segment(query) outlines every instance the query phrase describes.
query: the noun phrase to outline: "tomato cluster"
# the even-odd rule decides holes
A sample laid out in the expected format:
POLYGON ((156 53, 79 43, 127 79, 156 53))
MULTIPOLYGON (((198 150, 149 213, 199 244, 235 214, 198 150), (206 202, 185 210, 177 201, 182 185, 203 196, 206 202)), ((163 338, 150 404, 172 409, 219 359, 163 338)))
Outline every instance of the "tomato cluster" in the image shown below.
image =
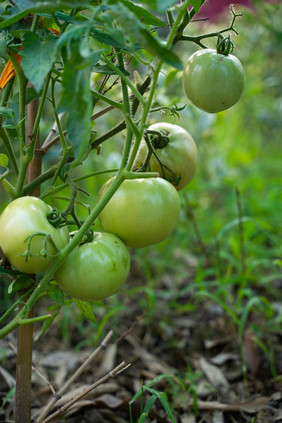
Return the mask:
MULTIPOLYGON (((127 279, 130 268, 130 259, 128 248, 141 248, 158 243, 168 237, 176 227, 180 213, 180 200, 178 192, 184 188, 193 178, 197 169, 198 153, 196 145, 191 135, 183 128, 174 124, 162 122, 150 125, 145 132, 133 164, 131 176, 124 180, 101 211, 99 217, 104 233, 95 232, 92 239, 75 247, 67 257, 55 274, 55 279, 59 285, 69 296, 83 300, 100 300, 114 294, 127 279), (155 172, 160 176, 154 177, 141 172, 155 172)), ((44 272, 48 269, 56 256, 69 242, 69 233, 66 226, 55 225, 53 218, 54 213, 51 207, 38 198, 28 196, 16 199, 7 206, 0 217, 0 246, 10 264, 18 271, 33 274, 44 272)), ((204 49, 195 53, 188 59, 183 74, 183 86, 187 97, 195 106, 209 113, 216 113, 232 106, 237 102, 243 92, 245 81, 244 71, 238 59, 225 51, 204 49)), ((111 178, 101 188, 98 197, 99 202, 116 178, 111 178)))

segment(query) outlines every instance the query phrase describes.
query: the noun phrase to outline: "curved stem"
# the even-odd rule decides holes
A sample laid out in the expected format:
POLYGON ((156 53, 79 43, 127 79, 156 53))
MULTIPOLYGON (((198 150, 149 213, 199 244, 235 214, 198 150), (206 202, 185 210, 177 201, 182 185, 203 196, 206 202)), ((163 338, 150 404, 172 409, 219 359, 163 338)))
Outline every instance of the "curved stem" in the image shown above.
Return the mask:
POLYGON ((43 173, 42 173, 37 177, 33 180, 25 185, 23 189, 23 194, 24 196, 29 194, 33 189, 40 185, 44 182, 51 178, 55 173, 57 168, 57 165, 56 165, 51 168, 50 168, 43 173))
MULTIPOLYGON (((93 172, 89 174, 84 175, 73 180, 75 183, 89 178, 91 177, 95 177, 95 176, 107 173, 116 172, 118 172, 119 169, 115 168, 111 169, 108 169, 100 171, 93 172)), ((61 185, 54 187, 48 191, 47 191, 40 196, 41 199, 43 199, 47 197, 48 196, 53 195, 58 192, 68 187, 68 184, 66 183, 61 184, 61 185)))
POLYGON ((112 61, 108 59, 104 56, 103 59, 121 78, 127 85, 135 95, 138 99, 140 103, 144 105, 145 104, 145 100, 138 90, 137 89, 125 75, 112 61))
POLYGON ((117 102, 112 100, 106 96, 94 90, 91 90, 91 94, 96 98, 105 102, 111 106, 117 109, 122 110, 123 110, 123 106, 122 103, 117 102))
POLYGON ((42 115, 43 109, 45 102, 49 85, 51 77, 51 72, 49 72, 45 81, 43 89, 42 94, 40 101, 36 118, 34 125, 33 132, 33 139, 36 139, 42 115))
POLYGON ((26 147, 26 118, 25 114, 26 92, 27 80, 20 66, 12 53, 9 57, 12 63, 18 77, 19 85, 19 125, 20 147, 20 164, 18 176, 16 186, 16 198, 22 195, 23 186, 25 181, 27 170, 28 165, 31 159, 26 153, 25 149, 26 147))
POLYGON ((12 163, 12 165, 16 174, 19 172, 17 163, 15 155, 11 141, 7 132, 5 129, 6 128, 0 128, 0 136, 2 139, 4 143, 6 148, 9 155, 9 157, 12 163))
MULTIPOLYGON (((100 136, 96 138, 94 142, 92 144, 92 148, 95 148, 104 142, 108 139, 120 132, 126 128, 126 124, 125 120, 124 120, 107 132, 100 136)), ((145 93, 149 86, 151 81, 151 77, 149 75, 142 84, 138 90, 142 96, 145 93)), ((138 98, 134 97, 132 104, 131 111, 131 116, 134 117, 136 113, 140 103, 138 98)))
POLYGON ((27 80, 24 74, 22 69, 15 58, 13 54, 12 53, 9 57, 13 65, 15 71, 18 77, 19 83, 19 123, 21 142, 21 146, 25 146, 26 137, 25 126, 25 114, 26 94, 26 90, 27 80))
MULTIPOLYGON (((133 135, 133 133, 132 129, 130 125, 127 125, 127 130, 126 139, 124 147, 123 155, 120 167, 121 167, 122 170, 126 165, 128 158, 133 135)), ((129 116, 130 112, 130 104, 129 100, 128 87, 126 83, 122 78, 121 81, 123 97, 123 112, 125 117, 125 121, 127 121, 126 116, 129 116)), ((122 54, 117 50, 117 52, 118 62, 121 69, 124 70, 124 63, 122 54)))
POLYGON ((11 94, 14 81, 14 78, 12 78, 8 83, 4 89, 1 98, 0 105, 1 107, 5 107, 11 94))

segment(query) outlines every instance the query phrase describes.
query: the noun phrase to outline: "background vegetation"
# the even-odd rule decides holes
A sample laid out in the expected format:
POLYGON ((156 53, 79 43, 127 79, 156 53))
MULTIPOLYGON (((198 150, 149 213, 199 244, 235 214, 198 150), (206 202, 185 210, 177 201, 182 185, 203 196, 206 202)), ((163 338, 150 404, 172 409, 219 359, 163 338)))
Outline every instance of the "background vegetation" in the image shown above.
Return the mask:
MULTIPOLYGON (((158 245, 139 250, 132 251, 133 262, 130 277, 118 295, 96 305, 96 323, 86 321, 72 305, 63 309, 55 327, 44 335, 53 339, 54 333, 61 338, 61 345, 55 348, 74 348, 78 350, 98 344, 109 329, 113 329, 116 338, 123 335, 136 319, 133 332, 146 349, 168 362, 178 379, 178 384, 161 386, 161 390, 169 393, 169 399, 176 408, 181 389, 195 399, 197 395, 198 370, 193 359, 212 352, 202 347, 209 340, 231 335, 232 339, 224 345, 224 351, 238 353, 241 358, 242 370, 249 383, 248 387, 254 395, 267 393, 257 384, 252 392, 249 382, 264 377, 262 361, 256 369, 251 368, 257 354, 267 360, 267 377, 276 381, 272 388, 274 392, 278 391, 281 381, 282 273, 281 221, 282 209, 281 171, 282 105, 281 58, 282 48, 282 8, 280 4, 256 2, 254 10, 236 7, 244 13, 238 21, 239 36, 232 35, 235 46, 234 54, 241 60, 246 72, 246 90, 240 102, 229 110, 213 115, 206 114, 187 104, 182 91, 181 72, 166 66, 161 78, 155 109, 162 108, 150 115, 151 123, 162 120, 177 123, 192 133, 199 150, 199 166, 194 180, 181 192, 182 210, 181 218, 176 230, 168 239, 158 245), (246 329, 250 330, 256 346, 254 354, 248 346, 250 338, 246 329), (182 109, 178 114, 164 108, 173 104, 182 109), (192 322, 190 330, 187 322, 192 322)), ((123 134, 121 133, 103 145, 98 156, 96 150, 90 154, 84 167, 89 170, 116 166, 119 162, 123 134)), ((97 119, 93 129, 108 130, 117 123, 116 111, 97 119)), ((108 175, 84 181, 83 187, 86 191, 97 192, 108 175)), ((177 52, 184 61, 196 48, 181 42, 177 47, 177 52)), ((217 25, 202 21, 193 23, 192 29, 195 33, 204 32, 207 26, 216 29, 217 25)), ((67 193, 60 192, 56 200, 59 207, 65 207, 67 193)), ((135 360, 128 348, 121 344, 119 355, 135 360)), ((50 167, 56 152, 52 151, 44 159, 45 168, 50 167)), ((50 129, 47 111, 41 131, 47 135, 50 129)), ((87 198, 81 194, 80 201, 94 205, 95 197, 87 198)), ((5 292, 1 298, 0 308, 4 309, 9 299, 5 292)), ((1 209, 5 207, 6 197, 0 187, 1 209)), ((86 207, 81 206, 81 213, 87 213, 86 207)), ((197 421, 204 421, 200 412, 197 421)), ((230 21, 229 12, 224 19, 230 21)), ((232 421, 232 417, 225 417, 226 421, 232 421)), ((145 76, 141 67, 140 76, 145 76)), ((197 412, 197 402, 193 409, 197 412)))

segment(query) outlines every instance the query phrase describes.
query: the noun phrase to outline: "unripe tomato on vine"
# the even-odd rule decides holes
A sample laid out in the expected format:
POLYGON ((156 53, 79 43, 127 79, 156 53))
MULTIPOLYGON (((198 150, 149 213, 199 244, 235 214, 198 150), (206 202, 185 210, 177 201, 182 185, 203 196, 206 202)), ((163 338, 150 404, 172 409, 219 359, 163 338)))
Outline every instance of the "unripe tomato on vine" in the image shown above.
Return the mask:
POLYGON ((125 282, 129 273, 130 267, 130 259, 128 250, 121 240, 113 234, 107 233, 94 232, 92 239, 78 246, 71 252, 58 270, 55 275, 55 280, 63 290, 71 297, 81 300, 86 300, 91 301, 102 300, 116 293, 125 282))
POLYGON ((232 49, 232 44, 229 38, 220 41, 217 50, 211 49, 203 49, 196 52, 189 58, 184 68, 183 75, 183 87, 188 100, 197 107, 209 113, 215 113, 226 110, 238 102, 244 90, 245 84, 245 75, 243 67, 239 59, 230 53, 232 49))
POLYGON ((193 178, 197 169, 198 153, 196 145, 191 135, 183 127, 173 124, 164 122, 161 122, 150 125, 147 131, 147 140, 153 148, 148 161, 149 147, 145 139, 142 140, 136 157, 133 165, 133 169, 146 167, 145 171, 158 172, 160 176, 173 184, 178 192, 184 188, 193 178))
MULTIPOLYGON (((129 247, 136 248, 140 248, 161 242, 170 235, 175 228, 179 218, 180 212, 180 197, 171 183, 159 177, 151 178, 140 178, 136 179, 128 179, 123 182, 101 212, 99 216, 100 223, 105 231, 114 234, 118 237, 129 247)), ((102 187, 99 193, 98 199, 103 196, 115 178, 111 178, 102 187)))
POLYGON ((46 271, 59 251, 66 246, 69 241, 69 232, 67 226, 59 227, 52 223, 54 212, 51 206, 50 206, 37 197, 25 196, 12 201, 4 210, 0 217, 0 246, 11 265, 21 272, 33 274, 40 273, 46 271))

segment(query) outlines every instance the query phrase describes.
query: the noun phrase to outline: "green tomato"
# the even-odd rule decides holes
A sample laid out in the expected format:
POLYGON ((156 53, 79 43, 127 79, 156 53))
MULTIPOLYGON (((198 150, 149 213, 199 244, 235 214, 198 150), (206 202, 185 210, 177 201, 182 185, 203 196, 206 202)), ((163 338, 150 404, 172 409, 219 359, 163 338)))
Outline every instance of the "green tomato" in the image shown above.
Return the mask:
POLYGON ((48 221, 47 216, 53 211, 52 207, 48 205, 38 198, 30 196, 21 197, 11 202, 4 210, 0 217, 0 246, 9 262, 16 269, 22 272, 33 274, 43 272, 47 270, 56 255, 62 248, 66 246, 69 240, 69 233, 67 227, 56 228, 48 221))
MULTIPOLYGON (((160 176, 172 183, 178 191, 184 188, 192 179, 196 171, 198 159, 198 154, 196 145, 191 135, 183 127, 169 123, 162 122, 151 125, 148 129, 148 134, 155 152, 150 158, 148 171, 159 172, 160 176), (150 133, 150 131, 156 131, 162 134, 164 138, 158 136, 150 133)), ((133 167, 134 168, 139 168, 143 166, 148 154, 148 147, 144 138, 141 142, 133 167)))
POLYGON ((95 232, 93 235, 93 240, 78 246, 71 252, 58 270, 55 275, 55 279, 60 287, 70 296, 82 300, 90 300, 88 301, 102 300, 112 295, 117 292, 126 280, 130 269, 130 260, 129 253, 126 247, 119 238, 112 234, 95 232))
POLYGON ((183 85, 186 96, 196 107, 210 113, 216 113, 227 109, 233 106, 240 98, 243 92, 245 85, 245 74, 241 62, 234 56, 230 54, 226 55, 218 52, 212 49, 204 49, 196 52, 188 59, 183 72, 183 85))
MULTIPOLYGON (((142 248, 160 242, 170 235, 176 226, 180 213, 180 201, 179 196, 173 185, 161 178, 149 178, 129 179, 124 181, 104 208, 99 216, 100 223, 105 231, 112 233, 119 237, 127 246, 134 248, 142 248)), ((108 189, 114 178, 112 178, 104 184, 99 193, 99 200, 108 189)))

